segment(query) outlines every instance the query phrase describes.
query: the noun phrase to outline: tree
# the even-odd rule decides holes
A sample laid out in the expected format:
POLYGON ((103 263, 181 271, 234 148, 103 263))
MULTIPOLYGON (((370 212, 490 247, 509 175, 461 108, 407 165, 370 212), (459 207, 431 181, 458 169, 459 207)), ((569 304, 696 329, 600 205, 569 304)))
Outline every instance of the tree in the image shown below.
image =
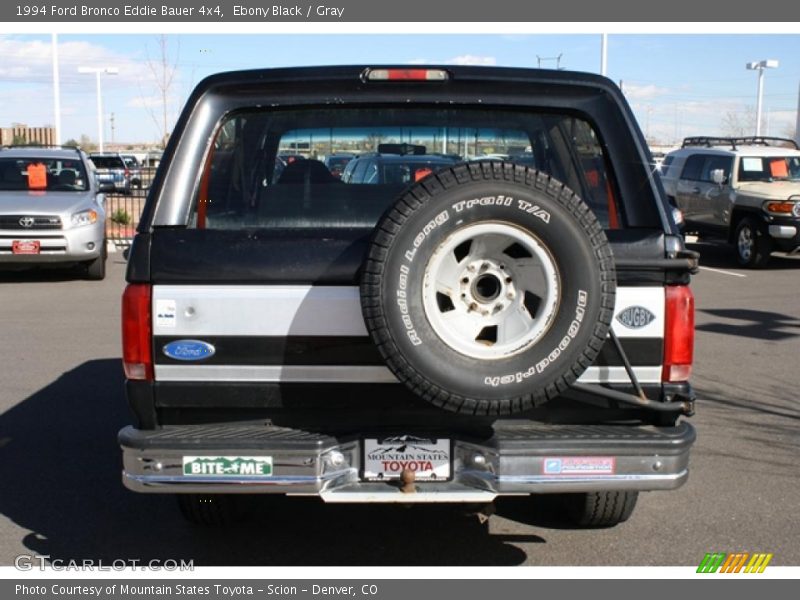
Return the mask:
POLYGON ((755 109, 751 106, 746 106, 741 110, 736 110, 728 111, 722 116, 720 128, 724 136, 737 137, 751 136, 755 134, 756 126, 756 118, 755 109))
POLYGON ((12 139, 12 145, 15 146, 23 146, 28 145, 28 141, 25 135, 15 134, 12 139))
POLYGON ((177 69, 180 47, 178 43, 174 58, 170 58, 169 37, 161 34, 157 39, 158 53, 155 59, 151 59, 148 51, 146 63, 152 75, 160 99, 161 113, 159 123, 159 117, 151 105, 145 102, 145 106, 160 131, 160 144, 165 147, 170 135, 169 126, 168 107, 177 69))
POLYGON ((385 137, 381 132, 375 131, 366 136, 365 144, 365 148, 373 151, 377 151, 378 145, 382 143, 385 137))
POLYGON ((87 152, 92 152, 97 149, 97 145, 92 142, 90 137, 85 134, 81 134, 80 139, 78 146, 83 150, 87 152))
POLYGON ((73 138, 70 138, 63 143, 63 145, 68 146, 79 147, 80 145, 79 141, 73 138))

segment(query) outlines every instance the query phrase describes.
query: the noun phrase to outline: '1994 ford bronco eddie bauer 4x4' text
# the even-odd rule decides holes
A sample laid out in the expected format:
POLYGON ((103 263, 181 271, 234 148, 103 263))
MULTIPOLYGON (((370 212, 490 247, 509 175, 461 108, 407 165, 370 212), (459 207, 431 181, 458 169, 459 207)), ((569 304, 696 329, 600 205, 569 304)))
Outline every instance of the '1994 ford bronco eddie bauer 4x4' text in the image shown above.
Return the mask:
POLYGON ((579 73, 493 68, 325 67, 236 72, 209 77, 196 88, 180 118, 155 178, 130 255, 123 304, 123 358, 135 424, 120 431, 126 487, 139 492, 176 493, 184 516, 197 523, 221 523, 237 515, 247 494, 317 495, 327 502, 455 502, 485 505, 506 494, 558 494, 567 515, 583 526, 611 526, 630 517, 639 491, 675 489, 686 481, 694 429, 680 417, 692 414, 693 298, 688 283, 697 261, 684 247, 635 119, 618 89, 605 78, 579 73), (332 173, 325 157, 352 154, 354 163, 332 173))

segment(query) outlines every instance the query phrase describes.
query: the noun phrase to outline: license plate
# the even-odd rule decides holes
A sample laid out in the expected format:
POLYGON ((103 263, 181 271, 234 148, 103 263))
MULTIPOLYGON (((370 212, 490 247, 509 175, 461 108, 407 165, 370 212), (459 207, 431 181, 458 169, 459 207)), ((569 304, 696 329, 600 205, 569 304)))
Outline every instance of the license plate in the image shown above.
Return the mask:
POLYGON ((364 439, 364 468, 363 477, 367 480, 386 480, 399 479, 402 472, 407 469, 415 472, 415 480, 441 481, 448 480, 451 475, 451 443, 449 439, 435 439, 406 435, 364 439))
POLYGON ((14 240, 12 243, 12 254, 28 255, 40 253, 40 241, 36 240, 14 240))

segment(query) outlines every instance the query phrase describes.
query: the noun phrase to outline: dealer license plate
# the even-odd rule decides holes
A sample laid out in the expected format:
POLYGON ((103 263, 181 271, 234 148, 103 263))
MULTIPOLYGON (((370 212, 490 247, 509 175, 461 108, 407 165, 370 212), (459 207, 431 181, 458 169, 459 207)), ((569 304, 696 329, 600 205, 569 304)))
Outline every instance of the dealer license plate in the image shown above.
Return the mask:
POLYGON ((14 240, 12 243, 12 254, 21 254, 23 255, 40 254, 40 241, 36 240, 14 240))
POLYGON ((363 477, 367 480, 384 480, 399 479, 402 472, 407 469, 415 472, 415 480, 441 481, 448 480, 451 475, 451 443, 449 439, 435 439, 405 435, 364 439, 364 468, 363 477))

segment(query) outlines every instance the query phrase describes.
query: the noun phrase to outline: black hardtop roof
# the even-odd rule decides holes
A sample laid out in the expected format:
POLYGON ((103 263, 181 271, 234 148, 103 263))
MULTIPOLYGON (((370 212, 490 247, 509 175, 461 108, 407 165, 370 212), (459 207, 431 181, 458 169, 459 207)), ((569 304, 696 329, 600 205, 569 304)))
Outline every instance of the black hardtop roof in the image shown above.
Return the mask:
POLYGON ((504 82, 512 83, 522 81, 555 85, 594 87, 621 96, 621 92, 615 83, 608 78, 594 73, 562 70, 503 67, 445 65, 389 65, 374 64, 366 65, 314 66, 268 68, 221 72, 209 76, 199 82, 195 89, 195 94, 201 94, 213 88, 249 84, 290 82, 333 81, 337 80, 364 83, 371 85, 411 86, 420 86, 429 87, 454 82, 478 81, 500 83, 504 82), (409 70, 426 69, 447 71, 450 76, 450 81, 379 81, 363 82, 363 76, 367 71, 377 69, 396 69, 409 70))
POLYGON ((631 199, 625 203, 626 218, 632 227, 657 225, 667 231, 673 227, 663 203, 660 181, 647 166, 651 159, 643 136, 627 101, 617 85, 608 78, 592 73, 540 69, 446 65, 372 65, 277 68, 226 72, 209 76, 198 84, 187 101, 170 138, 140 223, 141 228, 181 223, 188 210, 185 190, 196 185, 197 169, 209 147, 195 141, 213 139, 214 132, 223 119, 238 111, 263 109, 267 111, 299 108, 316 111, 321 107, 341 108, 387 105, 416 107, 435 105, 460 111, 465 108, 488 111, 501 107, 511 110, 531 108, 574 115, 591 123, 607 152, 618 179, 620 197, 631 199), (420 80, 366 81, 365 74, 371 69, 442 69, 450 75, 448 80, 420 80))

